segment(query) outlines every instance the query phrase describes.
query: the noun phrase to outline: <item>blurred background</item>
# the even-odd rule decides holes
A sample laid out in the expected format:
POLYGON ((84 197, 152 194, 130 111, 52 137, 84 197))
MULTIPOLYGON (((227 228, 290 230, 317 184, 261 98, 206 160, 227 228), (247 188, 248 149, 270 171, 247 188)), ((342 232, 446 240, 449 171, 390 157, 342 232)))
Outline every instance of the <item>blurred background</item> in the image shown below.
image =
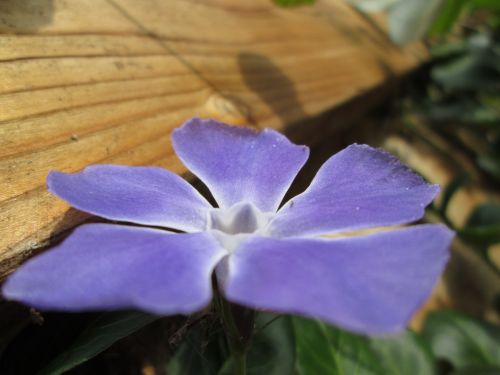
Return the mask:
MULTIPOLYGON (((97 219, 71 208, 46 192, 45 179, 49 169, 73 172, 93 163, 163 166, 195 182, 175 156, 170 145, 170 132, 190 117, 201 116, 258 129, 272 127, 312 149, 311 158, 288 195, 302 191, 323 162, 334 153, 355 141, 387 149, 431 182, 441 184, 441 194, 426 213, 425 222, 443 222, 456 231, 451 261, 429 300, 413 318, 410 331, 392 341, 362 338, 330 327, 330 339, 301 340, 300 329, 265 313, 258 322, 261 326, 251 360, 261 365, 248 372, 258 374, 319 374, 300 353, 301 345, 332 346, 344 360, 363 362, 360 358, 377 358, 382 368, 363 367, 366 374, 500 374, 500 95, 500 0, 201 0, 0 0, 0 261, 0 275, 3 279, 25 260, 63 240, 77 224, 97 219)), ((0 374, 176 374, 217 374, 222 360, 214 345, 220 332, 210 310, 194 317, 157 318, 134 312, 70 314, 43 313, 11 302, 0 301, 0 374)), ((353 367, 333 368, 324 374, 353 374, 353 367)))

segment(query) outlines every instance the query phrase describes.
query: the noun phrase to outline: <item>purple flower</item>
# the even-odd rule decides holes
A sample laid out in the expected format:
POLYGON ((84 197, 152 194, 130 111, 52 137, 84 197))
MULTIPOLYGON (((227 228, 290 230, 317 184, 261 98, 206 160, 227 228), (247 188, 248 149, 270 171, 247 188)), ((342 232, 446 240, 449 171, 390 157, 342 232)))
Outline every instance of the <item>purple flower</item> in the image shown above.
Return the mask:
POLYGON ((362 229, 403 224, 418 220, 437 193, 439 187, 428 184, 389 154, 365 145, 352 145, 333 156, 321 167, 308 189, 279 208, 285 193, 308 157, 308 147, 293 144, 282 135, 269 129, 259 132, 225 125, 212 120, 192 119, 173 132, 173 144, 177 154, 186 166, 208 186, 218 204, 215 209, 190 185, 180 177, 162 168, 95 165, 74 174, 51 172, 48 177, 49 190, 78 209, 109 219, 143 225, 89 224, 81 226, 59 246, 29 261, 10 277, 2 289, 6 297, 43 309, 75 311, 102 309, 134 308, 162 315, 194 312, 208 305, 212 299, 211 276, 215 268, 221 293, 230 301, 254 308, 315 317, 361 333, 387 333, 403 328, 416 308, 428 295, 447 261, 452 232, 442 225, 420 225, 355 236, 328 236, 362 229), (165 228, 186 232, 175 233, 165 228))

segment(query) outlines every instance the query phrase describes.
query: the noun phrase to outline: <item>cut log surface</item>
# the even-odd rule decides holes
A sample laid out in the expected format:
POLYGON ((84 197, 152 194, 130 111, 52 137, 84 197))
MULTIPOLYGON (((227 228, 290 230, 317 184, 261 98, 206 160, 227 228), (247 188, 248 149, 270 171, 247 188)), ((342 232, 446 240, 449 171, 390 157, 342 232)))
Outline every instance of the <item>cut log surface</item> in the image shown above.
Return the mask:
POLYGON ((2 0, 0 4, 0 243, 0 277, 6 274, 54 235, 83 221, 87 216, 46 192, 45 179, 50 170, 74 172, 94 163, 112 163, 134 165, 159 165, 180 173, 186 172, 173 153, 170 143, 170 132, 188 118, 195 116, 212 117, 235 124, 279 129, 336 107, 410 70, 426 57, 425 50, 419 45, 401 49, 393 45, 378 27, 340 0, 318 1, 314 6, 297 8, 278 8, 269 0, 238 1, 230 0, 78 0, 2 0))

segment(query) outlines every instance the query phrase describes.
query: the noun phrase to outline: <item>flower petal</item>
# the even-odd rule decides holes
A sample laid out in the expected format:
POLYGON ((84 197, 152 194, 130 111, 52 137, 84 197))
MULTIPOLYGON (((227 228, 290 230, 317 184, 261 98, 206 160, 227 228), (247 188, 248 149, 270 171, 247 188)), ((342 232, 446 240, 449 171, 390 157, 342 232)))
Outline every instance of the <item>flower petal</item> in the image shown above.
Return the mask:
POLYGON ((180 177, 162 168, 154 167, 136 167, 113 165, 96 165, 85 168, 82 172, 71 174, 51 171, 47 179, 49 191, 68 202, 73 206, 83 211, 114 220, 133 222, 140 224, 167 227, 185 231, 200 231, 206 229, 207 211, 211 206, 192 186, 180 177))
POLYGON ((307 147, 293 144, 286 137, 275 131, 267 129, 259 133, 249 129, 226 125, 213 120, 191 119, 173 133, 173 144, 177 154, 186 166, 207 185, 221 208, 228 208, 237 203, 244 202, 252 203, 263 212, 276 211, 287 190, 298 172, 307 160, 309 152, 307 147))
POLYGON ((178 234, 155 229, 105 224, 89 224, 77 228, 71 236, 56 248, 31 259, 8 279, 3 288, 3 294, 6 298, 20 301, 41 309, 69 311, 100 310, 132 308, 158 314, 192 313, 206 306, 211 300, 211 276, 213 268, 226 253, 208 233, 178 234))
POLYGON ((441 225, 421 225, 408 228, 355 237, 348 237, 334 240, 306 238, 279 239, 255 237, 242 244, 229 258, 228 272, 224 287, 226 297, 231 301, 256 308, 315 317, 360 333, 378 334, 393 332, 404 328, 412 314, 429 294, 448 259, 448 250, 453 233, 441 225))
POLYGON ((273 236, 283 237, 290 236, 313 235, 408 223, 419 219, 423 216, 425 207, 433 200, 439 189, 437 185, 427 184, 421 177, 414 173, 393 156, 387 152, 364 145, 354 144, 341 151, 325 162, 306 191, 287 202, 270 225, 270 230, 273 236))

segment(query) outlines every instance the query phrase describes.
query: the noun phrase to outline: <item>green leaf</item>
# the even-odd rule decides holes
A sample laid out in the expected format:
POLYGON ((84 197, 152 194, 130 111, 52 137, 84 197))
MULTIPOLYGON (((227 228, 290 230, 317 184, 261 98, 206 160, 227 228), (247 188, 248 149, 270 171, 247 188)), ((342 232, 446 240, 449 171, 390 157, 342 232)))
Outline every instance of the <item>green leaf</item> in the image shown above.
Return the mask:
POLYGON ((438 59, 446 59, 452 57, 460 56, 468 52, 468 45, 466 40, 460 39, 461 40, 451 42, 438 44, 431 47, 431 53, 433 58, 438 59))
POLYGON ((385 374, 390 375, 412 374, 413 375, 432 375, 436 373, 434 366, 434 359, 432 354, 423 339, 413 332, 408 330, 400 334, 384 338, 371 338, 370 343, 371 347, 378 357, 385 374))
MULTIPOLYGON (((273 314, 263 313, 259 313, 256 320, 257 332, 253 339, 251 347, 247 356, 247 375, 290 375, 294 373, 295 361, 295 347, 292 323, 289 316, 278 316, 273 314)), ((233 364, 230 358, 218 374, 219 375, 231 375, 234 373, 233 368, 233 364)))
POLYGON ((466 4, 468 4, 470 0, 447 0, 444 4, 437 18, 434 22, 431 28, 430 34, 437 35, 448 33, 452 28, 462 12, 466 4))
POLYGON ((500 224, 495 225, 491 225, 478 227, 466 227, 459 231, 459 235, 466 240, 484 248, 486 248, 489 246, 500 242, 500 224))
POLYGON ((228 354, 224 340, 224 333, 217 321, 201 322, 198 325, 191 329, 188 335, 169 362, 167 366, 167 374, 172 375, 216 375, 228 354))
POLYGON ((115 342, 127 336, 155 320, 159 317, 139 312, 119 311, 121 312, 109 312, 103 313, 93 320, 68 348, 60 354, 38 373, 40 375, 58 375, 86 361, 107 349, 115 342))
POLYGON ((476 207, 469 217, 465 227, 458 233, 467 240, 485 248, 493 244, 500 242, 500 204, 492 202, 479 205, 476 207))
POLYGON ((425 35, 435 19, 444 1, 444 0, 406 0, 397 2, 390 10, 389 17, 389 33, 392 40, 399 44, 404 44, 419 39, 425 35))
POLYGON ((490 366, 486 367, 469 367, 461 369, 457 371, 452 372, 450 375, 499 375, 500 373, 500 367, 494 366, 490 366))
MULTIPOLYGON (((256 332, 247 355, 247 375, 288 375, 293 374, 295 362, 295 349, 293 331, 290 318, 281 315, 277 320, 275 314, 259 313, 256 319, 256 332)), ((201 324, 190 332, 188 336, 168 365, 167 371, 168 375, 229 375, 234 373, 232 360, 226 344, 224 333, 219 325, 205 326, 201 324)))
POLYGON ((500 203, 491 202, 489 203, 485 203, 477 206, 474 210, 470 215, 467 221, 467 226, 481 226, 495 224, 500 224, 500 203))
POLYGON ((409 331, 394 336, 370 338, 354 334, 325 324, 321 322, 294 317, 293 320, 297 350, 297 366, 301 375, 329 374, 334 375, 399 375, 403 374, 422 375, 430 375, 434 374, 432 355, 429 350, 425 348, 425 343, 413 333, 409 331))
POLYGON ((474 127, 489 128, 493 130, 497 129, 500 122, 500 114, 498 111, 475 98, 463 97, 454 97, 447 100, 426 103, 423 109, 425 113, 432 121, 441 122, 453 122, 461 125, 474 127))
POLYGON ((497 0, 471 0, 471 5, 476 8, 481 8, 493 11, 500 11, 500 2, 497 0))
POLYGON ((475 366, 500 366, 500 328, 489 324, 452 311, 438 311, 430 314, 425 323, 423 331, 423 336, 428 340, 435 356, 447 360, 453 364, 455 368, 460 369, 475 366))
POLYGON ((298 317, 292 317, 293 321, 297 351, 297 356, 298 368, 301 375, 317 375, 321 374, 342 375, 356 374, 361 375, 370 375, 381 374, 381 370, 378 364, 377 358, 371 349, 367 338, 346 332, 327 325, 319 321, 310 320, 298 317))
POLYGON ((481 169, 487 173, 492 177, 498 181, 500 181, 500 157, 496 155, 488 155, 484 154, 479 156, 476 161, 478 165, 481 169))
POLYGON ((432 79, 448 90, 474 91, 478 90, 493 91, 500 88, 500 55, 495 46, 493 36, 487 33, 475 33, 467 39, 467 52, 445 62, 437 65, 431 71, 432 79))
POLYGON ((293 373, 295 364, 295 346, 292 322, 288 316, 281 316, 278 318, 273 314, 260 313, 256 318, 257 333, 253 340, 251 348, 247 358, 247 373, 250 375, 259 375, 263 374, 270 375, 288 375, 293 373))
POLYGON ((316 1, 314 0, 271 0, 277 5, 286 7, 289 6, 296 6, 301 5, 312 4, 316 1))

